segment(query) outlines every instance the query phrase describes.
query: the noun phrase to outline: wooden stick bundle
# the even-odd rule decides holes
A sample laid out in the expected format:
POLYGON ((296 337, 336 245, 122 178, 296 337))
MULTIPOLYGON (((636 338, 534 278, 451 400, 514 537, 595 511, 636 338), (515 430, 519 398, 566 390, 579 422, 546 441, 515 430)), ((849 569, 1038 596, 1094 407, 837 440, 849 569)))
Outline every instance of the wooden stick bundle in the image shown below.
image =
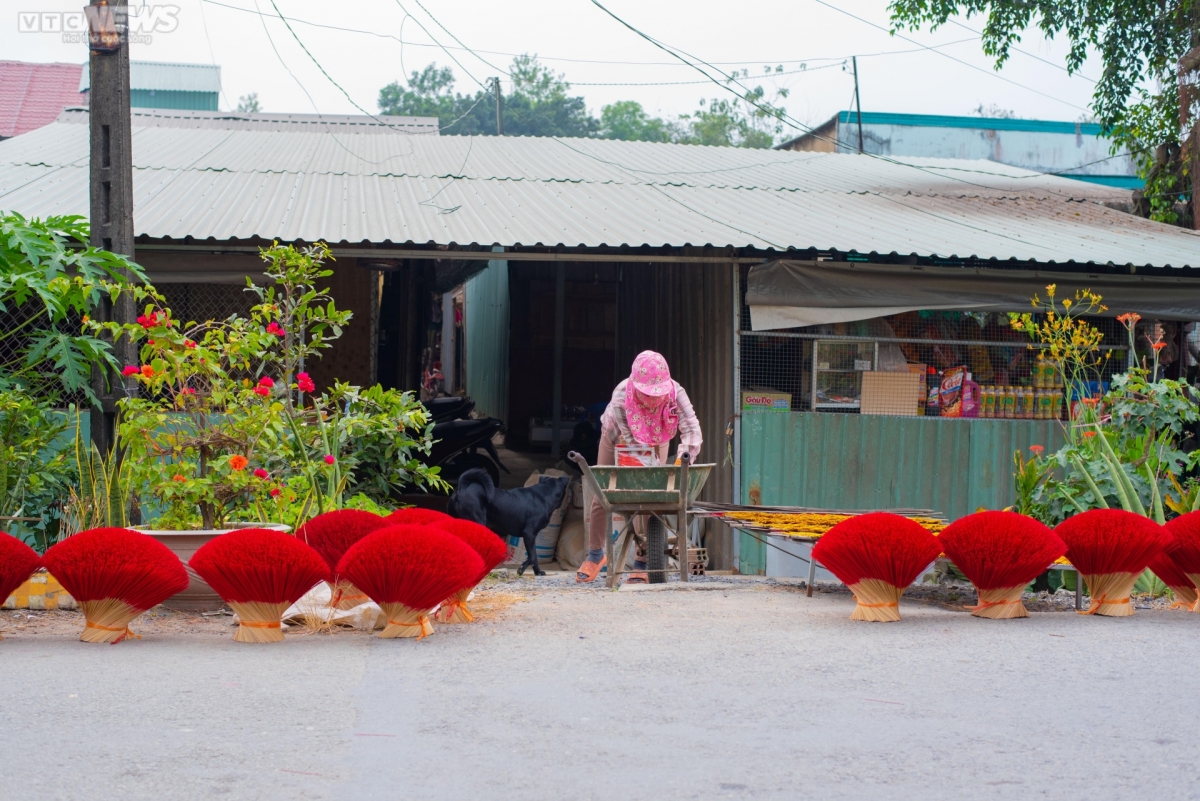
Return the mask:
POLYGON ((1132 591, 1141 571, 1139 573, 1117 572, 1082 576, 1089 590, 1091 601, 1087 610, 1081 610, 1079 614, 1120 617, 1134 615, 1131 597, 1132 591))
POLYGON ((849 586, 855 597, 856 606, 849 619, 870 622, 895 622, 901 620, 898 607, 904 588, 898 587, 880 579, 863 579, 849 586))
POLYGON ((377 637, 386 639, 395 638, 411 638, 422 639, 434 632, 428 616, 429 610, 417 610, 400 603, 381 603, 380 605, 386 616, 387 624, 377 637))
POLYGON ((127 626, 143 612, 116 598, 84 601, 79 604, 85 616, 85 627, 79 638, 85 642, 114 644, 126 639, 140 639, 139 635, 133 633, 127 626))
POLYGON ((440 623, 453 624, 473 623, 475 618, 467 603, 473 588, 465 588, 453 594, 443 602, 434 615, 434 619, 440 623))
POLYGON ((281 618, 285 611, 290 607, 290 603, 244 602, 228 601, 229 605, 239 619, 239 626, 233 637, 236 642, 253 643, 267 643, 278 642, 284 639, 281 618))
POLYGON ((1027 585, 1023 583, 1014 587, 990 589, 978 589, 978 605, 969 608, 973 616, 991 619, 1004 619, 1025 618, 1029 617, 1028 612, 1022 601, 1022 597, 1027 585))

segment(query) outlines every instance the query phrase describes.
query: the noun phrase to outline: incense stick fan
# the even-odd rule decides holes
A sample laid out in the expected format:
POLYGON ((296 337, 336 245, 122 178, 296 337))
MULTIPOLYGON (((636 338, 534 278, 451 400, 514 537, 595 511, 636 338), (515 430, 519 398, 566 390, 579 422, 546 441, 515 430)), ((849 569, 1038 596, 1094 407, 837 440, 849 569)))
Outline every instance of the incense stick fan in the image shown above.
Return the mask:
POLYGON ((911 520, 894 514, 878 512, 852 517, 834 526, 818 540, 812 551, 812 557, 829 570, 853 592, 857 603, 850 619, 876 622, 892 622, 901 620, 898 609, 901 593, 942 553, 938 540, 924 528, 911 520))
POLYGON ((116 643, 129 637, 139 638, 127 627, 138 615, 187 588, 189 581, 184 565, 168 548, 147 535, 125 528, 99 528, 78 533, 51 547, 44 555, 43 564, 79 604, 85 616, 86 624, 80 639, 86 642, 116 643))
MULTIPOLYGON (((1200 511, 1194 511, 1176 518, 1166 524, 1165 528, 1171 537, 1171 543, 1167 548, 1172 561, 1184 574, 1196 588, 1200 588, 1200 511)), ((1200 613, 1200 597, 1192 603, 1191 611, 1200 613)))
POLYGON ((438 526, 454 521, 456 518, 441 512, 434 510, 417 507, 411 507, 394 511, 385 518, 389 526, 405 525, 438 526))
POLYGON ((999 511, 985 511, 966 516, 946 527, 937 538, 946 555, 978 589, 978 604, 972 608, 972 615, 992 619, 1007 619, 1029 617, 1021 596, 1027 585, 1066 552, 1066 545, 1053 531, 1038 521, 1018 513, 999 511))
POLYGON ((1130 596, 1137 579, 1155 556, 1167 549, 1172 541, 1166 530, 1148 518, 1118 509, 1094 509, 1070 517, 1055 528, 1055 532, 1067 545, 1067 557, 1086 582, 1091 598, 1089 609, 1081 613, 1108 616, 1130 616, 1134 614, 1130 596))
POLYGON ((382 516, 361 510, 343 509, 318 515, 301 526, 296 533, 296 537, 317 551, 327 564, 331 577, 330 581, 332 590, 330 605, 338 609, 350 609, 367 602, 367 596, 336 573, 337 565, 348 548, 372 531, 391 525, 382 516))
POLYGON ((432 526, 395 526, 375 531, 350 548, 339 565, 339 571, 370 596, 384 611, 388 623, 378 637, 385 638, 423 638, 434 631, 428 617, 430 610, 447 598, 477 581, 483 569, 483 561, 475 550, 458 537, 432 526))
POLYGON ((507 555, 507 547, 502 538, 485 527, 466 520, 455 520, 442 526, 443 530, 457 537, 474 549, 483 562, 482 571, 470 585, 460 590, 444 600, 433 617, 440 623, 469 623, 474 621, 474 617, 467 604, 468 597, 475 587, 498 565, 504 561, 507 555))
POLYGON ((1188 576, 1174 560, 1169 551, 1158 554, 1150 562, 1147 568, 1167 586, 1171 589, 1176 599, 1171 608, 1184 608, 1190 610, 1194 607, 1198 596, 1196 587, 1188 576))
POLYGON ((23 542, 4 532, 0 532, 0 604, 4 603, 41 565, 41 561, 36 552, 23 542))
POLYGON ((242 529, 227 533, 209 541, 194 554, 189 564, 230 606, 239 617, 239 627, 232 638, 238 642, 261 643, 278 642, 284 640, 281 615, 315 585, 329 578, 328 566, 316 551, 295 537, 277 530, 261 529, 242 529))

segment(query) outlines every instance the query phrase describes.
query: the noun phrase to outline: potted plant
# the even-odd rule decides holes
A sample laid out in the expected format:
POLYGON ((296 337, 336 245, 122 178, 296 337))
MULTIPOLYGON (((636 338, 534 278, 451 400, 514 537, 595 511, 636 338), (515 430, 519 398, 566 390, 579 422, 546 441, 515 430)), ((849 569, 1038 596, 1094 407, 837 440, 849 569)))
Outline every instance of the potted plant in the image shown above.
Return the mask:
MULTIPOLYGON (((115 339, 124 335, 139 343, 140 363, 124 366, 123 374, 141 390, 120 401, 119 435, 144 531, 170 547, 185 563, 200 546, 222 534, 243 526, 293 528, 317 513, 349 505, 377 508, 387 495, 351 495, 359 479, 376 467, 399 483, 438 484, 437 471, 415 462, 415 452, 429 452, 431 423, 411 394, 340 385, 321 395, 303 367, 339 336, 352 314, 337 310, 327 291, 316 289, 316 283, 332 273, 321 266, 330 255, 324 243, 302 248, 276 244, 262 251, 268 286, 247 285, 259 300, 248 316, 181 324, 153 293, 135 326, 103 325, 115 339), (392 445, 384 451, 394 463, 382 467, 360 453, 382 437, 392 445)), ((221 598, 193 573, 190 587, 167 603, 178 608, 220 607, 221 598)))

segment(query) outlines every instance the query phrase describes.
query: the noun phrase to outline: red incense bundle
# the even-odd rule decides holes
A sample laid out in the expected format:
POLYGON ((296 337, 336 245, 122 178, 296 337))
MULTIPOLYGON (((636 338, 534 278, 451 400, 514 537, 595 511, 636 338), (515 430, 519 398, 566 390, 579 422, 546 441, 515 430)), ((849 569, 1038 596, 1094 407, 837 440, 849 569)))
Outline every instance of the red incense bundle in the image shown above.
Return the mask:
POLYGON ((482 560, 483 567, 481 572, 470 585, 458 591, 442 602, 434 617, 440 623, 473 623, 474 617, 467 604, 468 597, 476 585, 486 577, 491 570, 504 561, 507 555, 507 547, 501 537, 485 527, 466 520, 455 520, 440 527, 472 547, 482 560))
POLYGON ((972 608, 972 615, 992 619, 1026 618, 1029 614, 1022 601, 1022 595, 1027 585, 1066 552, 1066 545, 1052 530, 1037 520, 1014 512, 998 511, 985 511, 966 516, 946 527, 937 538, 945 554, 977 588, 978 604, 972 608))
POLYGON ((239 618, 239 626, 233 637, 236 642, 262 643, 277 642, 284 640, 281 622, 282 614, 314 586, 329 577, 328 567, 316 551, 292 535, 269 529, 241 529, 216 537, 201 547, 189 561, 189 565, 227 602, 239 618))
MULTIPOLYGON (((1184 574, 1196 588, 1200 588, 1200 511, 1194 511, 1176 518, 1168 522, 1165 527, 1172 540, 1167 550, 1173 562, 1184 574)), ((1200 597, 1192 603, 1191 611, 1200 613, 1200 597)))
POLYGON ((812 557, 829 570, 853 592, 857 603, 850 619, 877 622, 900 621, 898 607, 901 594, 941 553, 940 543, 930 532, 912 520, 890 513, 876 512, 853 517, 834 526, 818 540, 812 551, 812 557))
POLYGON ((1148 569, 1159 579, 1171 589, 1176 599, 1172 605, 1172 609, 1181 608, 1191 610, 1195 604, 1198 596, 1196 587, 1188 576, 1176 563, 1168 551, 1157 555, 1148 563, 1148 569))
POLYGON ((36 552, 23 542, 4 532, 0 532, 0 604, 4 603, 41 565, 41 561, 36 552))
POLYGON ((1166 530, 1148 518, 1118 509, 1094 509, 1070 517, 1055 528, 1055 532, 1067 545, 1067 557, 1087 583, 1091 599, 1089 609, 1081 613, 1109 616, 1130 616, 1134 614, 1130 596, 1136 580, 1156 555, 1166 550, 1172 541, 1166 530))
POLYGON ((168 548, 147 535, 125 528, 97 528, 75 534, 48 549, 43 558, 43 564, 79 604, 85 616, 86 624, 80 639, 86 642, 116 643, 129 637, 140 638, 127 627, 138 615, 187 588, 189 581, 184 565, 168 548))
POLYGON ((331 606, 340 609, 350 609, 368 601, 367 596, 337 574, 336 567, 348 548, 374 530, 390 525, 384 517, 362 510, 345 509, 328 512, 317 516, 300 526, 296 533, 296 538, 312 547, 325 561, 331 575, 330 581, 332 589, 331 606))
POLYGON ((435 510, 416 507, 410 507, 397 510, 393 512, 385 518, 389 526, 406 525, 437 526, 451 522, 456 519, 451 516, 435 510))
POLYGON ((379 636, 383 638, 423 638, 434 631, 428 619, 429 611, 447 598, 477 581, 483 569, 483 561, 475 551, 461 539, 436 527, 408 525, 383 528, 370 534, 349 549, 339 565, 338 571, 368 594, 384 611, 388 623, 379 636))

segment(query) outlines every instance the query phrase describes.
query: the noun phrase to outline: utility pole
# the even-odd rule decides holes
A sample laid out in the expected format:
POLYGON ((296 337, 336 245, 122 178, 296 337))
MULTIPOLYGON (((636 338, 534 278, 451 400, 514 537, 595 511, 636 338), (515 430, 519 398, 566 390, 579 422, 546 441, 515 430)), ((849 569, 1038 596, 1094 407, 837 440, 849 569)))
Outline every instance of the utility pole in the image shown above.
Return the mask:
POLYGON ((501 86, 499 77, 494 77, 492 81, 495 100, 496 130, 496 135, 500 136, 504 136, 502 109, 502 97, 501 86))
MULTIPOLYGON (((1200 120, 1191 120, 1191 108, 1194 102, 1200 101, 1200 44, 1190 50, 1179 62, 1178 74, 1180 117, 1180 135, 1184 158, 1190 158, 1190 169, 1192 205, 1192 224, 1194 230, 1200 230, 1200 120)), ((1200 39, 1200 32, 1194 35, 1193 41, 1200 39)), ((1195 12, 1200 19, 1200 6, 1195 12)))
POLYGON ((854 93, 856 109, 858 140, 858 154, 864 153, 864 147, 861 114, 861 105, 859 93, 859 84, 857 66, 857 58, 853 55, 852 60, 854 80, 854 93))
MULTIPOLYGON (((89 113, 90 135, 90 245, 134 259, 134 246, 130 95, 130 59, 128 45, 128 6, 126 0, 93 0, 85 9, 89 28, 90 68, 89 113)), ((91 437, 102 453, 108 453, 112 445, 118 400, 128 380, 97 367, 93 369, 93 386, 102 406, 91 411, 91 437)), ((131 324, 136 316, 136 303, 127 291, 114 302, 105 301, 97 312, 102 320, 131 324)), ((122 338, 114 347, 119 365, 137 363, 137 347, 122 338)))

